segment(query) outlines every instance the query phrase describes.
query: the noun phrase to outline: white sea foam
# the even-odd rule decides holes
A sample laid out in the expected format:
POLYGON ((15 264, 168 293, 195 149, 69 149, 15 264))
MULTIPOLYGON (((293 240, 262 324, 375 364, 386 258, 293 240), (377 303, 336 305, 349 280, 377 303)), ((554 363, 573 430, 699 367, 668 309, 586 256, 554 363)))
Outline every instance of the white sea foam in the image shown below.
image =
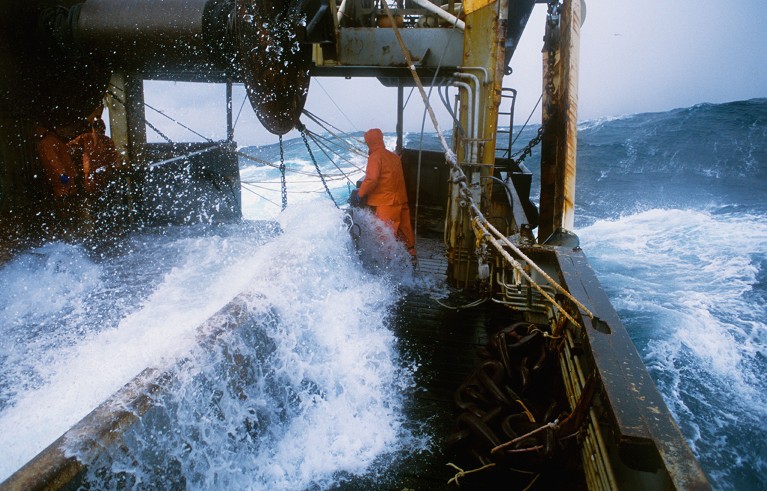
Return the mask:
MULTIPOLYGON (((671 209, 655 209, 614 220, 597 222, 579 232, 583 245, 634 338, 647 365, 693 446, 712 445, 711 439, 723 434, 721 427, 734 424, 730 418, 736 414, 740 425, 754 425, 754 431, 764 432, 762 422, 767 415, 767 392, 759 358, 767 349, 767 306, 750 298, 759 266, 753 259, 767 255, 767 224, 757 216, 713 215, 699 211, 671 209)), ((730 447, 721 447, 721 451, 731 451, 730 447)))
MULTIPOLYGON (((254 265, 245 257, 235 258, 228 254, 228 239, 209 237, 180 240, 176 244, 185 260, 167 274, 163 281, 140 308, 126 317, 114 328, 82 336, 72 346, 59 344, 52 349, 36 350, 40 346, 31 346, 26 354, 44 383, 29 390, 20 392, 0 414, 0 446, 9 452, 0 461, 0 477, 4 477, 41 450, 129 380, 148 366, 159 366, 187 352, 195 342, 195 328, 244 288, 254 273, 254 265)), ((61 298, 58 302, 69 302, 76 306, 80 299, 76 292, 88 286, 88 276, 78 277, 64 275, 51 281, 55 290, 74 290, 74 298, 61 298)), ((50 292, 50 284, 38 283, 27 298, 29 309, 35 309, 40 302, 39 293, 50 292)), ((43 337, 59 338, 59 325, 37 325, 43 337)), ((98 323, 99 319, 83 319, 71 314, 68 321, 77 324, 98 323)), ((33 270, 16 272, 19 283, 38 272, 33 270)), ((35 328, 36 324, 29 321, 27 328, 35 328)), ((91 263, 90 269, 99 269, 91 263)))
MULTIPOLYGON (((397 295, 391 279, 397 268, 385 268, 377 273, 361 269, 340 212, 325 200, 304 206, 294 205, 278 217, 284 233, 263 245, 243 247, 243 236, 223 237, 216 235, 175 239, 172 248, 184 258, 169 270, 141 306, 124 317, 115 327, 77 338, 75 343, 52 354, 44 368, 43 385, 17 394, 0 415, 0 444, 4 450, 0 463, 0 480, 6 477, 147 366, 159 366, 195 351, 196 327, 241 291, 250 292, 257 333, 248 335, 265 338, 269 349, 260 354, 242 340, 196 356, 178 375, 176 385, 164 403, 168 413, 149 414, 127 437, 135 456, 161 450, 176 458, 191 488, 207 488, 227 483, 233 486, 266 489, 306 487, 330 478, 338 472, 360 473, 383 454, 396 448, 402 435, 399 400, 410 378, 399 366, 391 332, 386 327, 387 312, 397 295), (202 399, 200 384, 218 394, 230 387, 232 352, 264 362, 247 368, 263 375, 252 388, 244 384, 247 401, 221 396, 216 406, 231 416, 223 421, 199 417, 211 403, 202 399), (188 436, 184 446, 176 448, 172 437, 162 441, 165 425, 155 426, 156 421, 171 418, 174 433, 188 436), (230 447, 227 434, 260 441, 257 446, 230 447), (242 424, 255 415, 261 417, 258 436, 244 431, 242 424), (271 392, 258 385, 271 381, 271 392)), ((121 469, 141 483, 153 480, 144 469, 118 459, 108 464, 114 473, 121 469)), ((34 271, 10 273, 20 282, 34 271)), ((16 300, 14 311, 35 305, 16 300)), ((77 285, 79 280, 68 275, 61 283, 77 285)), ((87 270, 99 271, 99 266, 85 260, 87 270)))
MULTIPOLYGON (((241 181, 243 182, 242 201, 243 216, 248 219, 272 219, 277 217, 281 210, 282 199, 281 192, 281 178, 278 170, 268 166, 245 166, 241 171, 241 181)), ((328 199, 325 188, 311 160, 286 158, 287 171, 286 177, 289 205, 305 203, 319 199, 328 199)), ((348 162, 338 162, 339 169, 323 164, 323 178, 338 204, 345 202, 354 184, 364 174, 365 162, 360 155, 351 155, 348 162)))

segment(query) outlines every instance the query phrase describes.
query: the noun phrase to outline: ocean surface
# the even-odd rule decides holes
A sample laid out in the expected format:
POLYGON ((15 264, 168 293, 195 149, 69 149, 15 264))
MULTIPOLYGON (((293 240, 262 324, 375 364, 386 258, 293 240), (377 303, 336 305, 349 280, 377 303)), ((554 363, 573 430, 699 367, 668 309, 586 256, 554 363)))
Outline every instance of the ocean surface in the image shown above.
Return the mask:
MULTIPOLYGON (((278 145, 240 149, 260 161, 241 158, 244 222, 236 224, 211 224, 147 229, 105 249, 57 242, 24 252, 0 267, 0 478, 4 479, 145 368, 181 363, 156 403, 125 436, 125 446, 94 456, 91 448, 69 448, 92 465, 88 476, 93 488, 164 488, 169 481, 188 489, 326 489, 350 476, 384 473, 400 452, 427 452, 436 443, 425 426, 405 419, 403 405, 419 365, 401 352, 387 324, 392 307, 409 288, 439 288, 421 282, 396 261, 360 261, 347 230, 349 225, 330 201, 301 138, 285 142, 288 208, 282 213, 278 145), (236 297, 249 315, 243 328, 224 333, 200 347, 198 326, 236 297)), ((584 249, 687 440, 717 490, 767 489, 767 142, 767 98, 586 122, 580 123, 575 228, 584 249)), ((311 146, 335 201, 345 202, 366 161, 358 132, 343 146, 311 146)), ((521 148, 536 132, 534 127, 524 129, 514 148, 521 148)), ((423 135, 424 148, 439 149, 434 133, 423 135)), ((525 161, 537 180, 537 151, 525 161)), ((409 134, 405 145, 417 149, 422 136, 409 134)))

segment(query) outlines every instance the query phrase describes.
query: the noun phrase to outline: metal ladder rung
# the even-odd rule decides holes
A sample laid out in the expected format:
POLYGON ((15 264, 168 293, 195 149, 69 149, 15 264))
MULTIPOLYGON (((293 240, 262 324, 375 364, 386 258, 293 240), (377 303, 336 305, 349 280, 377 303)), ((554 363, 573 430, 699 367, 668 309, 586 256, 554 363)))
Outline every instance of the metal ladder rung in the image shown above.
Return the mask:
POLYGON ((511 157, 511 137, 513 130, 513 116, 517 93, 515 89, 507 88, 502 88, 501 93, 501 99, 511 99, 511 106, 510 111, 499 111, 497 114, 499 118, 503 116, 509 116, 509 130, 504 130, 496 128, 496 134, 508 134, 509 136, 507 144, 505 148, 500 148, 496 144, 496 156, 501 156, 502 158, 511 157))

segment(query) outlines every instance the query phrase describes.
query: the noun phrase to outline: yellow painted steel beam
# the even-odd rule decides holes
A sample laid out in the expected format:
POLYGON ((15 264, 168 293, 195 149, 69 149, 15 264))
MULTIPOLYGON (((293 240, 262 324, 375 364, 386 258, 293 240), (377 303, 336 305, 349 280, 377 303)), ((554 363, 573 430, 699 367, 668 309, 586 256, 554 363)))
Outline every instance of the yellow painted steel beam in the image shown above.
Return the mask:
MULTIPOLYGON (((508 0, 474 0, 465 4, 466 24, 461 71, 472 76, 461 80, 474 91, 480 91, 477 98, 465 89, 461 89, 460 121, 463 128, 468 129, 470 118, 475 120, 472 127, 476 128, 475 135, 469 135, 457 149, 458 160, 462 165, 470 188, 484 214, 488 213, 491 206, 492 181, 495 159, 497 118, 504 71, 505 53, 506 17, 508 10, 508 0)), ((461 213, 462 198, 457 184, 452 183, 447 216, 448 262, 448 280, 456 285, 465 279, 475 277, 476 263, 474 259, 474 237, 468 213, 461 213)))

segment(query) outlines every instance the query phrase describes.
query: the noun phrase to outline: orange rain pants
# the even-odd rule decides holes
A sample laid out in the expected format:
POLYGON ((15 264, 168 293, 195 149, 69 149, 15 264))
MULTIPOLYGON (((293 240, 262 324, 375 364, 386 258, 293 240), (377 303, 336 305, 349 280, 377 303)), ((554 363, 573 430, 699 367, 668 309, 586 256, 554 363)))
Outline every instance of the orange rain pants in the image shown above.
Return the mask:
POLYGON ((367 199, 367 204, 375 209, 376 216, 390 227, 397 238, 404 242, 410 254, 415 256, 415 236, 411 225, 407 194, 402 166, 400 157, 385 148, 382 130, 375 128, 364 133, 364 138, 369 150, 369 154, 365 177, 359 189, 359 197, 367 199))
POLYGON ((410 219, 410 212, 408 202, 400 205, 379 205, 375 207, 375 213, 377 217, 390 227, 396 237, 404 243, 408 251, 411 255, 415 255, 415 238, 410 219))

